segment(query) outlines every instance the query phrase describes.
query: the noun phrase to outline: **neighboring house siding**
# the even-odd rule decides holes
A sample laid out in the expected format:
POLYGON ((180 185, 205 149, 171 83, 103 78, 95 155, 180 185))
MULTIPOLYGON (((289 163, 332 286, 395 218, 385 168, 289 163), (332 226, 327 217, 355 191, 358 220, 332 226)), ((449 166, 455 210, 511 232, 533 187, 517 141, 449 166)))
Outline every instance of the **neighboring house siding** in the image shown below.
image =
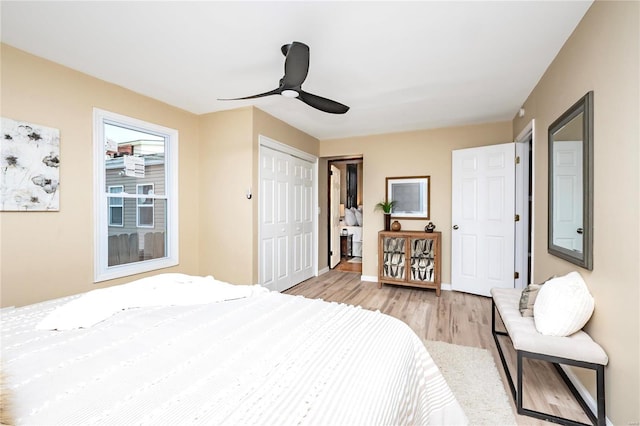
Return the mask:
MULTIPOLYGON (((153 227, 141 226, 137 227, 137 204, 136 199, 130 198, 123 199, 124 209, 124 217, 123 226, 109 226, 108 231, 109 236, 124 234, 128 234, 139 233, 139 250, 144 250, 144 235, 150 232, 165 232, 166 228, 166 201, 157 199, 153 202, 154 210, 154 220, 153 227)), ((121 174, 123 169, 116 161, 114 166, 107 168, 106 183, 107 187, 121 185, 125 193, 132 194, 136 194, 138 185, 145 184, 153 184, 153 189, 155 194, 166 194, 165 189, 164 164, 153 164, 145 166, 145 178, 135 178, 121 174)))

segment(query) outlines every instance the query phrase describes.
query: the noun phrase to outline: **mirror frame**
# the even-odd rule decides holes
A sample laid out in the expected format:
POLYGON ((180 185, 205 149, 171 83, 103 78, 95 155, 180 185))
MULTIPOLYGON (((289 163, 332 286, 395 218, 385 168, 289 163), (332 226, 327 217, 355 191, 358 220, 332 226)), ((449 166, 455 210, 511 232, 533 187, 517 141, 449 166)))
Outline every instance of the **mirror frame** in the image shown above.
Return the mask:
POLYGON ((593 91, 590 91, 549 126, 548 133, 548 253, 589 270, 593 270, 593 91), (583 124, 582 128, 583 138, 583 180, 582 184, 583 198, 583 243, 582 252, 567 249, 553 243, 554 186, 554 170, 553 151, 554 135, 573 119, 583 112, 583 124))
POLYGON ((386 182, 385 199, 389 201, 395 200, 393 193, 393 184, 412 183, 419 183, 423 185, 425 193, 422 196, 422 207, 420 211, 398 211, 394 205, 390 216, 395 219, 430 219, 430 176, 410 176, 408 177, 387 177, 386 182))

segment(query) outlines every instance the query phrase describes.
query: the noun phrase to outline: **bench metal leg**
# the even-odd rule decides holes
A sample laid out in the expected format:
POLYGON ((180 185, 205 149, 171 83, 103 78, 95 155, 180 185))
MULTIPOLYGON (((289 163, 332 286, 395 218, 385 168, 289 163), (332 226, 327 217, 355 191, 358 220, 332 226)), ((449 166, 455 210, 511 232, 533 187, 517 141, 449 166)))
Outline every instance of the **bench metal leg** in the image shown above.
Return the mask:
POLYGON ((498 336, 508 336, 508 333, 496 330, 496 320, 495 316, 496 310, 494 302, 492 298, 492 334, 504 369, 512 395, 513 400, 515 401, 517 393, 512 379, 509 370, 507 363, 499 342, 498 336))
POLYGON ((524 408, 523 403, 523 366, 525 358, 542 360, 552 363, 567 386, 594 426, 606 426, 605 402, 605 378, 604 365, 591 363, 519 350, 516 350, 517 357, 516 366, 516 384, 514 385, 498 336, 508 336, 508 333, 496 330, 496 320, 495 316, 496 310, 495 304, 492 299, 492 333, 511 391, 518 414, 532 417, 560 424, 571 426, 590 426, 588 424, 550 414, 524 408), (597 381, 597 416, 591 410, 586 402, 579 393, 562 368, 561 364, 590 369, 596 371, 597 381))

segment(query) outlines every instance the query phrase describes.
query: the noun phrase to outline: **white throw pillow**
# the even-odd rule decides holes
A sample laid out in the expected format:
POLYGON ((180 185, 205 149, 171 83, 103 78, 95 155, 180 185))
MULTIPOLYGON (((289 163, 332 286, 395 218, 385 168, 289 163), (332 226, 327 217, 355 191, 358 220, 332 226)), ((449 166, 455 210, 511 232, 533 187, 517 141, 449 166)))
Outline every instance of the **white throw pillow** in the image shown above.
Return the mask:
POLYGON ((353 209, 345 209, 345 212, 344 221, 347 226, 356 226, 357 223, 354 211, 353 209))
POLYGON ((594 309, 594 301, 584 281, 578 272, 572 272, 566 275, 549 280, 539 290, 534 306, 534 319, 536 328, 542 335, 559 336, 568 336, 580 330, 590 318, 594 309))
POLYGON ((358 226, 362 227, 363 220, 363 216, 362 211, 358 209, 359 210, 354 210, 356 221, 358 226))

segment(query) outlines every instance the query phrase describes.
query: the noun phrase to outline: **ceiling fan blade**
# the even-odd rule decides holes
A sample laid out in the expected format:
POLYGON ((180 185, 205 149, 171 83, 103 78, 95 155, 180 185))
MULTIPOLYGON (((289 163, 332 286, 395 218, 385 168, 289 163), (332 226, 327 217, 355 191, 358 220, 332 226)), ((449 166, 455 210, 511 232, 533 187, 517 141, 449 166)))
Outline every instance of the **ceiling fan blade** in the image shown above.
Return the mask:
POLYGON ((225 101, 228 100, 242 100, 258 98, 272 95, 281 94, 282 90, 281 88, 278 88, 273 90, 259 94, 244 97, 236 98, 230 98, 216 99, 219 100, 225 101))
POLYGON ((310 106, 322 111, 329 113, 336 114, 342 114, 346 113, 349 109, 349 107, 335 101, 325 98, 300 90, 298 98, 299 99, 310 106))
POLYGON ((281 87, 287 88, 299 88, 306 78, 308 73, 309 65, 309 47, 302 43, 293 41, 293 43, 282 46, 281 50, 286 55, 285 64, 285 73, 281 83, 281 87))

